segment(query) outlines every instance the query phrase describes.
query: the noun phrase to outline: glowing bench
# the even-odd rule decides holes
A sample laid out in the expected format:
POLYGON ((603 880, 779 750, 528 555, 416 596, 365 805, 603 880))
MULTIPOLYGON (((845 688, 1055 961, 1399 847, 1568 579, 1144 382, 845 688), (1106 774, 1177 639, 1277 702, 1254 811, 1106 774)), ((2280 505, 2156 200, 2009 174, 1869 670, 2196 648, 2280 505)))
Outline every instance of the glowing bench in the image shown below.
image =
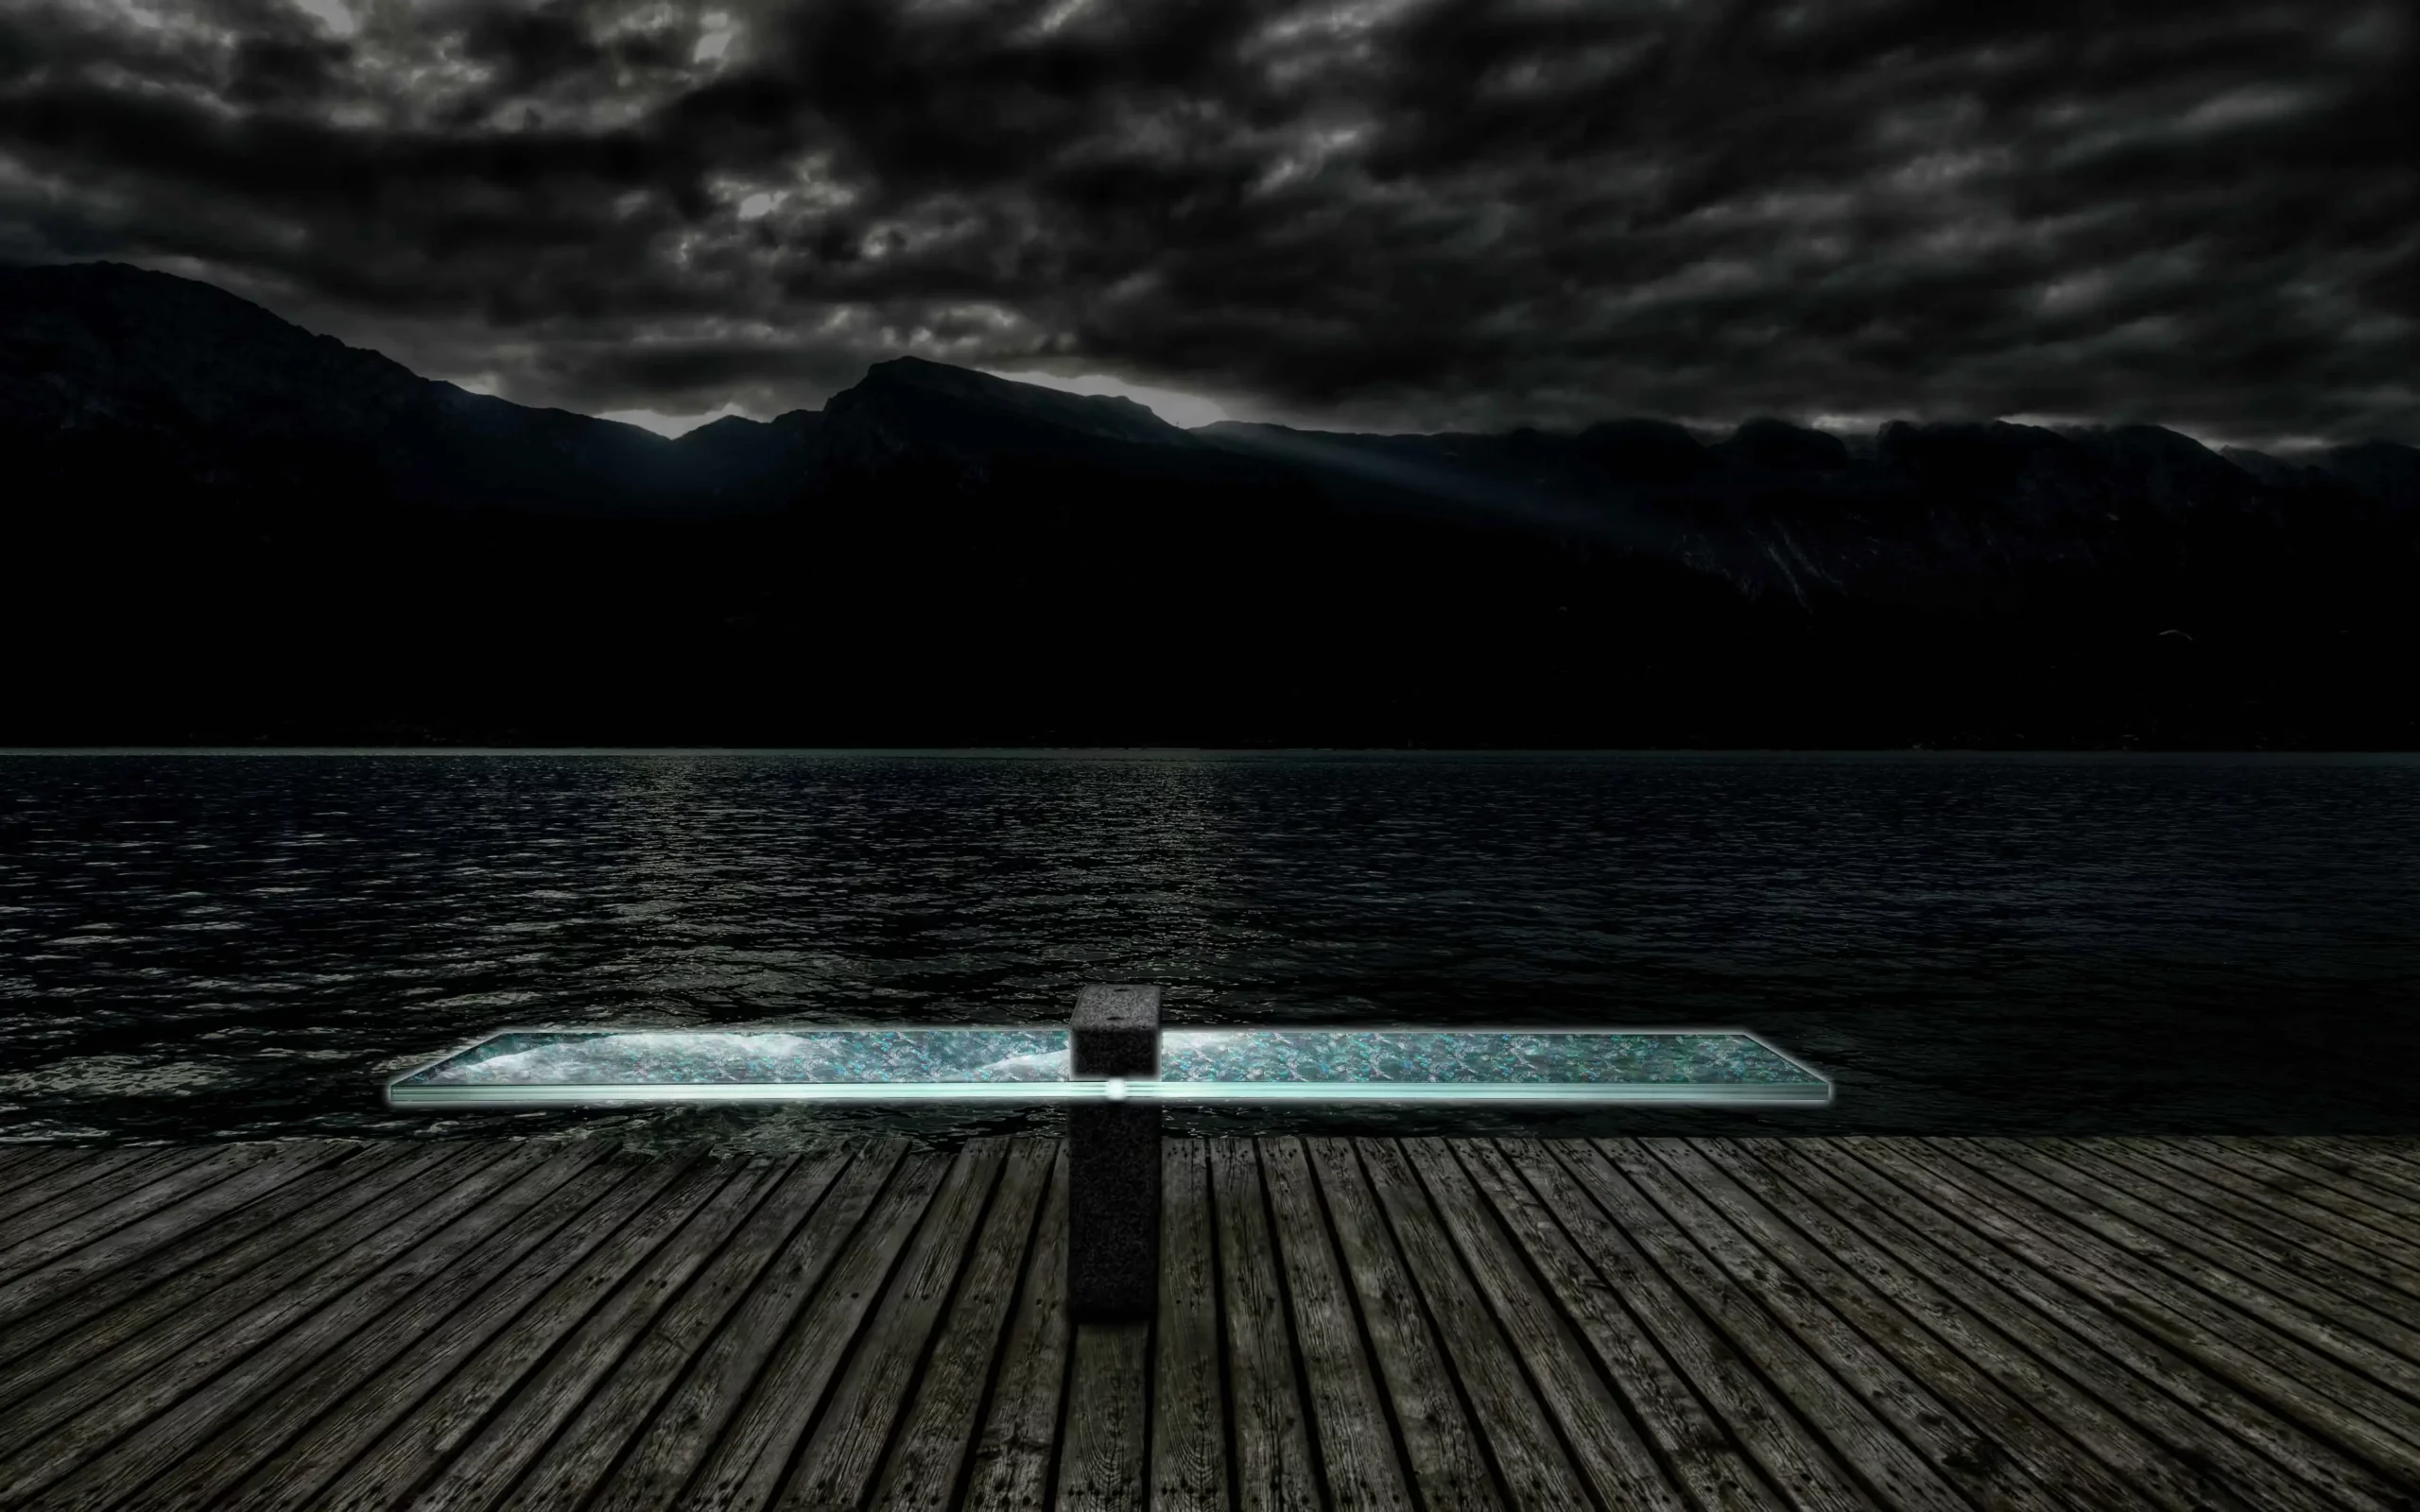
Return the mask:
POLYGON ((1237 1029, 1161 1031, 1157 1076, 1081 1075, 1071 1067, 1070 1031, 1003 1028, 814 1028, 793 1030, 518 1030, 503 1032, 388 1085, 392 1107, 498 1107, 719 1102, 1306 1103, 1634 1103, 1824 1105, 1831 1084, 1745 1031, 1601 1030, 1237 1029))
POLYGON ((1082 988, 1069 1028, 870 1026, 732 1030, 515 1030, 503 1032, 388 1084, 390 1107, 506 1107, 722 1102, 973 1102, 1067 1104, 1070 1165, 1069 1296, 1075 1316, 1085 1321, 1148 1317, 1156 1304, 1162 1106, 1258 1104, 1424 1104, 1825 1106, 1833 1099, 1830 1082, 1743 1030, 1160 1028, 1157 988, 1098 986, 1082 988))

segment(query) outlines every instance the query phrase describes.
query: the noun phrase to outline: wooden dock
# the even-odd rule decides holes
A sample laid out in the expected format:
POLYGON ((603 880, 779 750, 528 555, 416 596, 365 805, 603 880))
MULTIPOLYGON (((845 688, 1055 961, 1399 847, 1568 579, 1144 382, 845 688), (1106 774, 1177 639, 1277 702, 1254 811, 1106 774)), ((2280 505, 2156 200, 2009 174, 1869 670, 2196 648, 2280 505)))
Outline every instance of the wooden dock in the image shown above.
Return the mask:
POLYGON ((600 1143, 280 1143, 176 1148, 0 1147, 0 1506, 47 1509, 854 1507, 1921 1509, 2060 1512, 2105 1508, 2420 1510, 2420 1139, 1168 1141, 1157 1321, 1072 1328, 1064 1308, 1066 1161, 1057 1141, 985 1141, 950 1155, 876 1142, 773 1158, 641 1157, 600 1143))

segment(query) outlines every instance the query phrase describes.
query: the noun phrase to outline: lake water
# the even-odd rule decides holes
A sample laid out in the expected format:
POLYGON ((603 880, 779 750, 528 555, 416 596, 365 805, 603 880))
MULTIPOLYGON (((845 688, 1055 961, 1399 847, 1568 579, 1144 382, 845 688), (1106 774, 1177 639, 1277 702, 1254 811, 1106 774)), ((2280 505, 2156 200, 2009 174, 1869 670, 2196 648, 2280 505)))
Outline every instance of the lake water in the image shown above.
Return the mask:
POLYGON ((1747 1027, 1835 1079, 1832 1108, 1765 1110, 1171 1110, 1172 1132, 2420 1132, 2420 758, 2399 756, 1018 754, 366 753, 0 755, 0 1139, 104 1141, 598 1132, 657 1144, 778 1145, 824 1129, 896 1128, 928 1139, 1059 1126, 1052 1110, 724 1108, 424 1114, 382 1106, 384 1081, 506 1026, 1060 1022, 1084 981, 1161 983, 1169 1022, 1747 1027))

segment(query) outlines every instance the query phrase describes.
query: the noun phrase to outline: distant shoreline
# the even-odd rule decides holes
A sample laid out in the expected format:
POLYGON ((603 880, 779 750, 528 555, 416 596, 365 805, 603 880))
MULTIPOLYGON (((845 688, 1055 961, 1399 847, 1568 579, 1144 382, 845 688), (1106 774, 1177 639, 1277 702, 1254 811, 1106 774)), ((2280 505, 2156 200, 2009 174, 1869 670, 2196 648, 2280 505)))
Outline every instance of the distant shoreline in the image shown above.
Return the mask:
POLYGON ((455 746, 431 743, 406 746, 278 745, 0 746, 0 758, 96 756, 309 756, 788 757, 883 759, 1219 761, 1357 759, 1557 761, 1587 759, 1703 759, 1849 760, 1999 758, 2020 760, 2150 759, 2402 764, 2420 761, 2420 750, 2405 748, 2006 747, 1518 747, 1049 746, 820 747, 649 746, 455 746))

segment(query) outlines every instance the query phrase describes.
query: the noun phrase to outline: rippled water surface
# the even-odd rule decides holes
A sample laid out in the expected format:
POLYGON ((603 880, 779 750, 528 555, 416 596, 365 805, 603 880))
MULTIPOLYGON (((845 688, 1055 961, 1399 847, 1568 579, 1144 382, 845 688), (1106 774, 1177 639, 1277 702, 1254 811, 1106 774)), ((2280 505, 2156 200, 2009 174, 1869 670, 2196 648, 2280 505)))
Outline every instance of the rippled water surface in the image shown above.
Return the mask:
POLYGON ((1056 1125, 1053 1111, 746 1108, 425 1115, 383 1107, 384 1081, 506 1026, 1060 1022, 1083 981, 1162 983, 1170 1023, 1746 1026, 1835 1079, 1833 1108, 1779 1110, 1170 1112, 1174 1131, 2420 1131, 2420 759, 2400 757, 1011 755, 281 753, 0 756, 0 1139, 135 1140, 599 1131, 651 1142, 783 1143, 828 1126, 896 1126, 929 1138, 1056 1125))

